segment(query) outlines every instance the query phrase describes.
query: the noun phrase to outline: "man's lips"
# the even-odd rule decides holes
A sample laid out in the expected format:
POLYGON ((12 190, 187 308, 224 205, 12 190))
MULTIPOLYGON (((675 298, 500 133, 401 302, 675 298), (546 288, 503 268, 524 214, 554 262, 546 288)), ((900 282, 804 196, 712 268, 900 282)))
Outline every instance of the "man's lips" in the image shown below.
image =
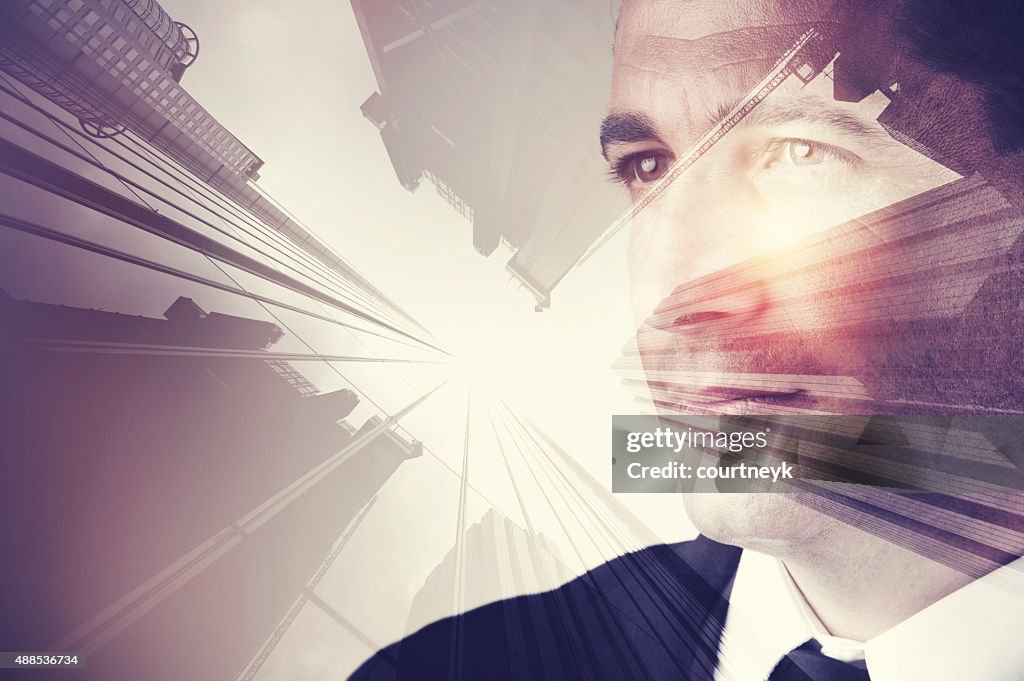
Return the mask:
POLYGON ((662 301, 646 321, 649 327, 676 334, 702 336, 724 330, 738 326, 748 326, 767 313, 770 307, 769 302, 768 286, 764 281, 736 279, 730 283, 718 281, 713 287, 688 285, 681 286, 662 301))
POLYGON ((708 398, 698 402, 707 405, 735 402, 746 402, 769 403, 775 400, 787 401, 795 397, 802 396, 808 392, 802 388, 795 388, 776 390, 749 390, 726 388, 705 388, 697 393, 708 398), (722 395, 723 392, 728 394, 722 395))
POLYGON ((688 394, 684 396, 677 394, 654 400, 658 406, 674 411, 685 412, 701 412, 711 414, 745 414, 753 407, 773 406, 787 408, 800 408, 808 405, 809 401, 807 391, 801 388, 784 390, 768 391, 739 391, 731 390, 729 394, 723 394, 723 389, 707 389, 688 394))

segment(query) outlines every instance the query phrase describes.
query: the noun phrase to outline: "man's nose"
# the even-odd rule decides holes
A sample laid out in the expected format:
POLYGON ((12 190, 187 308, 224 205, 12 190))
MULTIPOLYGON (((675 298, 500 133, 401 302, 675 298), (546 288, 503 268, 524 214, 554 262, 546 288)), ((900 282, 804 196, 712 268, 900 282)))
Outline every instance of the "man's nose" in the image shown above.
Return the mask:
MULTIPOLYGON (((764 234, 758 234, 758 216, 763 214, 763 199, 740 177, 736 177, 721 159, 709 155, 683 173, 654 200, 634 221, 631 232, 630 263, 634 309, 637 323, 643 322, 672 294, 682 286, 726 269, 757 254, 762 248, 764 234)), ((763 286, 744 291, 734 291, 713 304, 708 297, 713 291, 708 291, 692 301, 689 311, 680 311, 679 325, 694 326, 733 314, 747 315, 764 304, 763 286)))

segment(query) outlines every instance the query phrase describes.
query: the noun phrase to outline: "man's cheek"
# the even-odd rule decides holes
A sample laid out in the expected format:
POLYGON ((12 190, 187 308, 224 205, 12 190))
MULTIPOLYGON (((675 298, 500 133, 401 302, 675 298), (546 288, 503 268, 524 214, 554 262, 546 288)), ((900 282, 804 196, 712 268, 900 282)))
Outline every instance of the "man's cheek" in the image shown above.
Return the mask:
POLYGON ((655 319, 661 307, 672 291, 672 282, 676 280, 672 275, 660 272, 650 271, 635 278, 631 284, 630 297, 634 318, 634 322, 639 333, 655 319))
POLYGON ((681 261, 684 257, 685 247, 675 230, 669 225, 655 219, 654 210, 639 216, 631 226, 628 258, 630 285, 630 298, 635 324, 639 327, 655 310, 663 298, 670 293, 684 275, 681 261))
POLYGON ((667 370, 670 360, 675 356, 675 349, 671 333, 654 328, 647 324, 641 323, 637 330, 636 341, 640 361, 648 381, 655 380, 659 372, 667 370))

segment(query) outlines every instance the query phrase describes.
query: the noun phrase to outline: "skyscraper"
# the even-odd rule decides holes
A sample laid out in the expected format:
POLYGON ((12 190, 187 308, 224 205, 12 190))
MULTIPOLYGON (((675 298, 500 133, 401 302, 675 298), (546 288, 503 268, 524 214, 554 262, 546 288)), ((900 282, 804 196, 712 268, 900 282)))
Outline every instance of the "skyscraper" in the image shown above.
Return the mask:
POLYGON ((410 634, 450 613, 457 599, 461 602, 461 609, 468 611, 501 598, 511 598, 526 593, 538 593, 556 588, 573 577, 558 548, 543 535, 531 535, 529 531, 491 509, 467 529, 461 540, 461 552, 454 547, 430 574, 412 602, 407 630, 410 634), (468 565, 459 566, 460 556, 468 565))
POLYGON ((70 650, 82 654, 86 668, 66 671, 76 678, 233 678, 267 636, 339 534, 397 470, 425 450, 399 421, 431 393, 433 373, 409 377, 400 370, 445 356, 415 320, 253 183, 262 161, 184 89, 180 81, 199 51, 196 35, 151 0, 17 0, 0 6, 0 291, 0 424, 3 435, 3 496, 9 505, 0 526, 11 552, 3 570, 4 645, 18 650, 70 650), (383 388, 403 405, 386 409, 380 403, 383 388))
POLYGON ((231 678, 274 625, 280 611, 292 600, 320 556, 400 464, 423 453, 418 445, 384 429, 356 447, 357 439, 379 427, 382 419, 373 415, 358 431, 345 421, 361 400, 351 389, 314 394, 265 359, 284 333, 273 323, 204 311, 190 299, 178 298, 160 319, 14 300, 0 291, 0 317, 6 336, 0 371, 5 378, 2 423, 6 442, 16 453, 5 469, 3 497, 18 512, 5 528, 11 550, 32 554, 34 561, 5 561, 4 582, 22 587, 4 597, 5 625, 0 635, 7 644, 30 650, 53 643, 121 595, 117 591, 146 580, 151 585, 131 600, 149 602, 144 609, 129 604, 68 640, 69 647, 88 650, 90 675, 132 678, 231 678), (317 486, 263 527, 243 530, 237 521, 281 486, 349 447, 353 454, 317 486), (230 527, 238 548, 184 582, 162 567, 230 527), (173 648, 197 651, 157 671, 151 661, 173 648))
POLYGON ((254 184, 264 161, 228 130, 180 84, 183 74, 199 54, 199 39, 187 25, 175 21, 153 0, 17 0, 0 5, 0 68, 77 118, 79 128, 95 138, 110 138, 129 132, 235 203, 291 242, 290 246, 317 260, 318 266, 353 283, 378 306, 416 327, 413 320, 296 219, 254 184))
POLYGON ((490 255, 503 243, 515 252, 506 269, 535 296, 538 308, 549 306, 551 292, 626 205, 605 179, 604 163, 596 141, 599 122, 594 113, 603 110, 608 94, 611 54, 612 20, 607 4, 501 0, 434 2, 415 0, 373 2, 351 1, 379 87, 362 106, 363 115, 380 130, 381 137, 401 185, 412 191, 425 179, 472 225, 472 244, 482 255, 490 255))

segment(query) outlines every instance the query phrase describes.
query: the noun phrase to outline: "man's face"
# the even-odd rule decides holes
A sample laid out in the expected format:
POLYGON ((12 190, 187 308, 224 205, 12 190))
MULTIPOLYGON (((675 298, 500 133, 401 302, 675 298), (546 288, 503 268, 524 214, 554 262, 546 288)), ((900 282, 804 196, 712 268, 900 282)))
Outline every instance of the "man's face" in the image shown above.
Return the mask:
MULTIPOLYGON (((871 413, 870 398, 862 378, 878 359, 877 336, 863 323, 857 333, 846 332, 853 311, 822 292, 859 287, 860 300, 871 300, 864 264, 844 270, 839 261, 823 268, 800 260, 800 250, 830 228, 957 179, 958 175, 893 139, 876 120, 890 101, 880 91, 855 104, 835 100, 830 76, 822 74, 806 85, 791 76, 646 207, 632 223, 629 259, 638 345, 651 391, 661 411, 675 413, 871 413)), ((829 20, 828 3, 798 3, 750 2, 626 0, 617 27, 612 100, 601 138, 610 167, 637 202, 689 148, 752 90, 812 23, 829 20)), ((703 531, 724 540, 749 545, 808 539, 821 530, 811 513, 781 495, 718 495, 686 495, 690 516, 703 531)), ((908 315, 935 302, 926 295, 910 292, 901 300, 884 302, 908 315)))

